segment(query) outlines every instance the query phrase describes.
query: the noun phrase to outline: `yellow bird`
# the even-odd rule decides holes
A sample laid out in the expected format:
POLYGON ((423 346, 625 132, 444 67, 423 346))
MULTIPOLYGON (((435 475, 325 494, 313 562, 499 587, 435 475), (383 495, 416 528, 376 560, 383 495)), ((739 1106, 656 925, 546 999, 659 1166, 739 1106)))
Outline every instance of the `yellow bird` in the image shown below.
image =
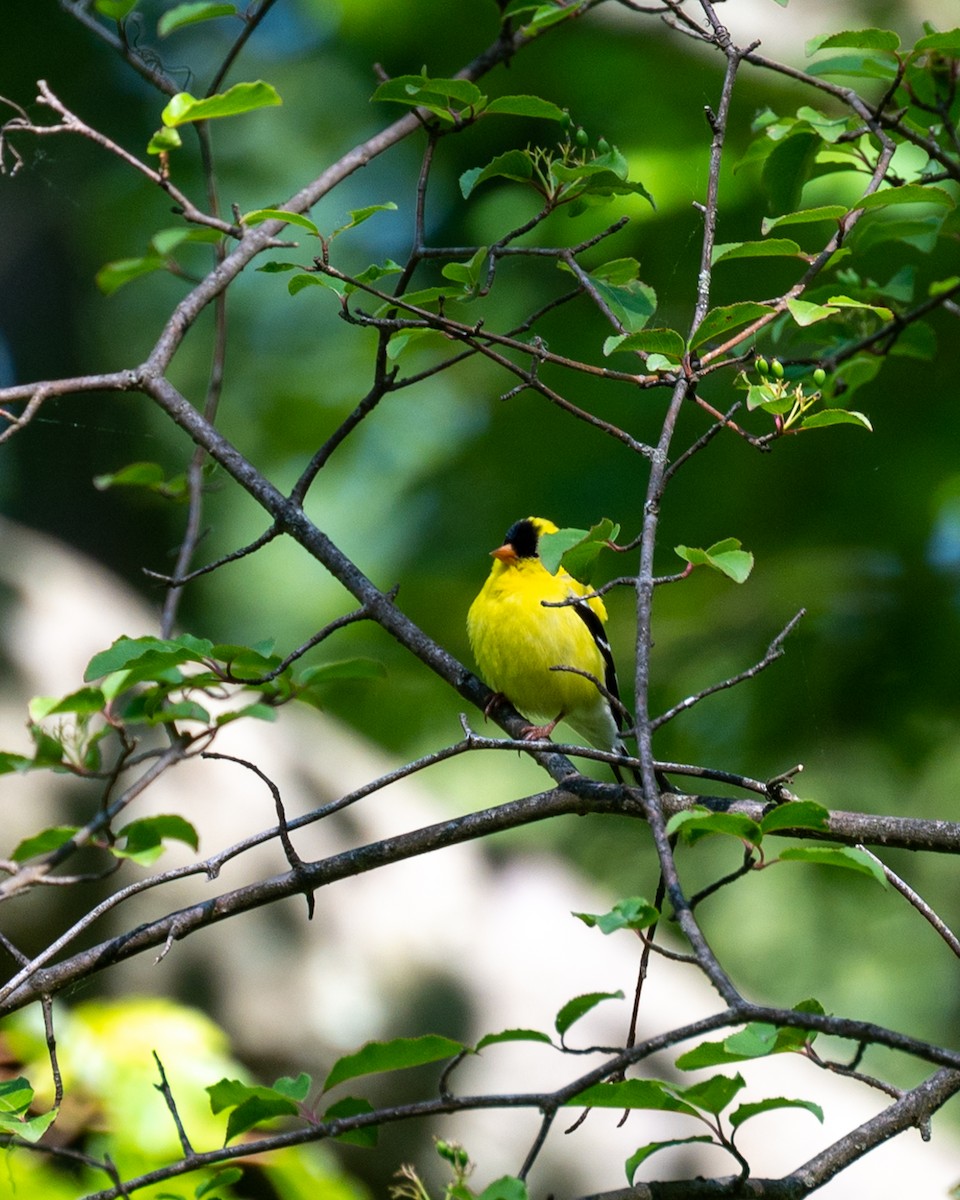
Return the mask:
POLYGON ((491 552, 495 560, 488 578, 468 611, 467 632, 480 673, 495 692, 505 697, 531 723, 524 732, 525 739, 547 738, 562 719, 598 749, 627 753, 620 738, 621 715, 593 681, 597 679, 611 696, 619 698, 615 667, 604 629, 607 613, 601 598, 595 596, 561 607, 544 607, 544 603, 589 595, 589 590, 562 569, 554 576, 543 566, 537 549, 541 535, 558 531, 552 521, 532 516, 512 524, 501 546, 491 552), (571 667, 592 677, 558 669, 554 667, 571 667))

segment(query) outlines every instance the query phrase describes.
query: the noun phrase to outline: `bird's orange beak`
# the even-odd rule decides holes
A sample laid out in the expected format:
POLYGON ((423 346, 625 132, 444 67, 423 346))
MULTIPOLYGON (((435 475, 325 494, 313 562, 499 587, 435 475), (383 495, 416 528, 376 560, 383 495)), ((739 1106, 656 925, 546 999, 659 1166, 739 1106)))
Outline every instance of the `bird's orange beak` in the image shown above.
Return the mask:
POLYGON ((516 562, 518 557, 512 545, 506 543, 491 552, 491 556, 505 563, 509 563, 516 562))

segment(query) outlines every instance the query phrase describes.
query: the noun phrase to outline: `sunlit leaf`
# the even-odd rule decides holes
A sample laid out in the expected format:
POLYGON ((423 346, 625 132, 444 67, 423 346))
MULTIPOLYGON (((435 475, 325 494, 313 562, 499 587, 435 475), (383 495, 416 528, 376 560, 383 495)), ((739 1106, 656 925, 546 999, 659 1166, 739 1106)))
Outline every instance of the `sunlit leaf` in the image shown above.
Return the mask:
POLYGON ((191 122, 237 115, 258 109, 282 104, 282 99, 271 84, 261 81, 237 83, 224 93, 198 99, 186 92, 176 93, 161 112, 161 119, 164 125, 172 127, 191 122))

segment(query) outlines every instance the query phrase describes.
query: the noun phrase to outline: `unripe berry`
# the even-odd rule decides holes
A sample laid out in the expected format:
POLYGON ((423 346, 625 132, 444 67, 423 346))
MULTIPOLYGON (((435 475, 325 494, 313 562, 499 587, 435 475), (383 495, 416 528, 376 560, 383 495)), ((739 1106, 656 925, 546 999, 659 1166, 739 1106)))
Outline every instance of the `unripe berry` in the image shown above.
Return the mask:
POLYGON ((815 384, 820 388, 825 382, 826 378, 826 374, 825 370, 821 368, 817 368, 813 374, 813 379, 815 384))
POLYGON ((773 359, 770 365, 770 370, 775 377, 779 379, 783 377, 784 371, 782 363, 777 359, 773 359))

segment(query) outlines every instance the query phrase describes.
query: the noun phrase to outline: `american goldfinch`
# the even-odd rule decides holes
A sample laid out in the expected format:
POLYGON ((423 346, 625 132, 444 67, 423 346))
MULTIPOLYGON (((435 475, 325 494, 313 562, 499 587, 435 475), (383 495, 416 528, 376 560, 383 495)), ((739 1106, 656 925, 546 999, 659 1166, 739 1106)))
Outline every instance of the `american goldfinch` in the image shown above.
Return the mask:
POLYGON ((627 753, 620 738, 620 715, 594 681, 599 680, 611 696, 618 697, 615 666, 604 630, 607 613, 601 598, 594 596, 561 607, 547 607, 543 604, 589 595, 589 590, 562 569, 552 575, 540 561, 538 546, 541 535, 558 531, 552 521, 532 516, 512 524, 501 546, 491 552, 495 560, 488 578, 468 611, 467 632, 479 670, 493 691, 505 697, 532 724, 523 732, 526 739, 547 738, 562 719, 597 748, 627 753), (552 668, 571 667, 592 677, 552 668))

